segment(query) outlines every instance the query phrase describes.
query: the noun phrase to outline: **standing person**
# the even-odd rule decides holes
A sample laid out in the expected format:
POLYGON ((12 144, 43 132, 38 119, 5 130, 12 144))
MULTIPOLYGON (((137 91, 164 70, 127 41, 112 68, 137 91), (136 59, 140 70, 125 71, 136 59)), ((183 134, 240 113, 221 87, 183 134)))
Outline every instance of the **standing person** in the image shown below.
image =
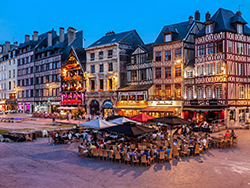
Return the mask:
POLYGON ((52 117, 52 121, 54 125, 55 122, 55 114, 53 112, 52 117))
POLYGON ((68 122, 69 120, 69 113, 67 111, 66 115, 68 122))

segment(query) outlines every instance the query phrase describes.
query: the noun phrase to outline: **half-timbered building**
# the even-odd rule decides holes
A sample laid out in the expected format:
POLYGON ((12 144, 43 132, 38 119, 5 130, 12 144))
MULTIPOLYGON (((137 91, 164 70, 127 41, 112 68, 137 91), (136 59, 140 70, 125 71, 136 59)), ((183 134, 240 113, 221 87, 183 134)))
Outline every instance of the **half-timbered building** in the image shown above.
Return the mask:
POLYGON ((183 89, 183 69, 187 66, 193 61, 194 57, 194 35, 198 33, 202 27, 202 23, 200 21, 200 15, 199 11, 196 11, 195 16, 195 21, 191 15, 188 21, 170 25, 165 26, 160 33, 155 42, 153 49, 154 56, 153 61, 153 69, 154 91, 153 95, 149 96, 148 106, 147 112, 151 115, 157 117, 166 116, 170 114, 181 116, 182 109, 183 89))
POLYGON ((231 11, 220 8, 211 18, 209 13, 206 14, 206 21, 204 26, 195 39, 195 62, 194 69, 186 70, 184 104, 184 115, 186 119, 193 119, 199 122, 206 120, 207 121, 217 120, 223 122, 229 126, 238 124, 248 122, 249 118, 249 111, 248 106, 250 103, 250 87, 249 83, 250 69, 250 30, 246 24, 248 23, 243 19, 240 11, 235 13, 231 11))

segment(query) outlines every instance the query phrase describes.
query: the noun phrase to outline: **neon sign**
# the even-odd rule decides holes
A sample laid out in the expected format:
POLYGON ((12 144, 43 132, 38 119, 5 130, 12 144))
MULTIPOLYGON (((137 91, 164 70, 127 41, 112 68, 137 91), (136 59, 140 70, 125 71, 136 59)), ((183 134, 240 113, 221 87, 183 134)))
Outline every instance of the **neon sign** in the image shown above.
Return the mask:
POLYGON ((64 93, 66 94, 61 94, 61 103, 64 104, 83 104, 84 102, 84 93, 64 93))

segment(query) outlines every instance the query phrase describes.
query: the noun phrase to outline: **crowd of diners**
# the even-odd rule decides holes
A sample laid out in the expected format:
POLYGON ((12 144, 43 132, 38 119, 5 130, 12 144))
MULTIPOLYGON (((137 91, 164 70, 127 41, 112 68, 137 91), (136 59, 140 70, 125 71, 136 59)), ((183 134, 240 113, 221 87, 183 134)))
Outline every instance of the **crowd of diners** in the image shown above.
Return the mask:
POLYGON ((228 130, 225 135, 219 135, 218 137, 214 137, 207 133, 195 133, 187 127, 176 129, 172 136, 166 131, 160 131, 156 133, 148 134, 137 137, 136 138, 118 134, 112 134, 95 130, 84 130, 71 135, 82 142, 78 147, 79 155, 87 157, 99 158, 105 160, 116 161, 133 164, 141 163, 149 164, 158 161, 169 161, 173 158, 178 158, 184 156, 191 156, 198 155, 211 147, 216 148, 225 148, 237 145, 238 138, 233 129, 230 134, 228 130))

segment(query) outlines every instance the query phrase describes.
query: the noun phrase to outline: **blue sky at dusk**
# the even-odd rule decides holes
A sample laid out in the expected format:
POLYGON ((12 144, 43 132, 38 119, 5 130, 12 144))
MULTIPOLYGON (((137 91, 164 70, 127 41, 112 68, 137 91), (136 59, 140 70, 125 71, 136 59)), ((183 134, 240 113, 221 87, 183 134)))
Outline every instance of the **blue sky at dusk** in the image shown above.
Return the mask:
POLYGON ((57 1, 49 0, 17 0, 7 1, 1 0, 0 13, 0 44, 7 40, 13 42, 13 36, 15 41, 24 42, 24 34, 32 35, 34 30, 40 33, 46 32, 54 28, 59 34, 59 27, 64 27, 66 29, 70 26, 82 31, 85 39, 85 47, 87 47, 101 37, 108 31, 114 30, 116 33, 129 30, 136 29, 144 42, 149 43, 154 42, 159 33, 164 25, 180 22, 187 21, 189 16, 194 14, 197 9, 201 14, 201 21, 204 21, 207 10, 213 15, 219 7, 231 10, 235 12, 238 10, 238 5, 242 5, 241 10, 243 17, 246 21, 250 22, 250 0, 212 0, 208 1, 196 0, 191 1, 183 0, 176 1, 164 0, 128 0, 124 1, 114 0, 76 0, 72 1, 66 0, 57 1))

